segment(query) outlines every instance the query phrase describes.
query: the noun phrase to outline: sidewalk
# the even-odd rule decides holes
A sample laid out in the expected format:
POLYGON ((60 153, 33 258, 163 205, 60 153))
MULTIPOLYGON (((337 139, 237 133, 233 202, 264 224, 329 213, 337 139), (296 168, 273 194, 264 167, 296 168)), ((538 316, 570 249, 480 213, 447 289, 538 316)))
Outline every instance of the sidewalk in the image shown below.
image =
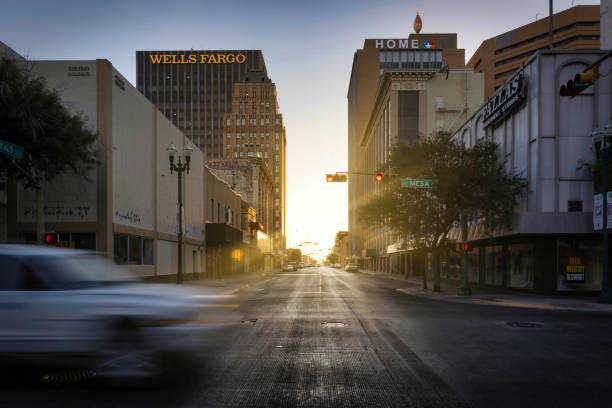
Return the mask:
POLYGON ((589 311, 612 313, 612 304, 598 304, 596 296, 566 296, 560 295, 550 296, 519 292, 504 288, 494 288, 478 286, 471 286, 473 296, 462 296, 456 294, 460 282, 444 280, 441 283, 440 292, 433 292, 433 281, 429 278, 427 284, 428 289, 423 289, 423 277, 410 277, 406 279, 401 275, 397 275, 364 270, 359 273, 400 281, 405 284, 395 290, 411 295, 423 297, 435 300, 474 304, 481 304, 505 307, 512 307, 554 310, 589 311))

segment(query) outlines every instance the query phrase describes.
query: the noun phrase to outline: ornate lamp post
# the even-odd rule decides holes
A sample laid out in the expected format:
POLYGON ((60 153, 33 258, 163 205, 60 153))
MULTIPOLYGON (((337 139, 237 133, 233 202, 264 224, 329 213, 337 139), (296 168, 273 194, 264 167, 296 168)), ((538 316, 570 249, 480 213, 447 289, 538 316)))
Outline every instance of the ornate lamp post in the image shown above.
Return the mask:
POLYGON ((609 266, 608 241, 607 208, 607 195, 608 185, 607 181, 608 171, 608 161, 612 153, 612 121, 603 129, 595 129, 592 133, 592 137, 596 152, 601 162, 602 168, 602 186, 601 190, 603 202, 602 247, 602 289, 597 303, 612 303, 612 294, 610 291, 609 266))
POLYGON ((178 209, 177 213, 178 219, 178 263, 177 284, 183 284, 182 266, 183 254, 182 248, 183 224, 182 220, 183 216, 182 185, 182 176, 183 172, 189 173, 189 168, 191 156, 193 149, 191 146, 187 145, 183 148, 183 154, 186 162, 182 163, 181 156, 178 156, 178 163, 174 162, 177 151, 177 149, 173 143, 167 148, 168 156, 169 154, 170 169, 170 173, 177 172, 178 178, 178 209))

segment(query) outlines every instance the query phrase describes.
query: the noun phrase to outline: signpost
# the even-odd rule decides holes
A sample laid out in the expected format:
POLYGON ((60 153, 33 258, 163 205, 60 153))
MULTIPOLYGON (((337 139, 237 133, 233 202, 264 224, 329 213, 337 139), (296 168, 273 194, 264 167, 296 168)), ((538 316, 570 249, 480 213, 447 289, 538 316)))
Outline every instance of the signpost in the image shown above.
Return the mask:
POLYGON ((24 148, 21 146, 15 145, 6 141, 0 139, 0 153, 19 159, 23 157, 24 148))
POLYGON ((418 179, 408 179, 406 178, 401 180, 401 186, 405 188, 423 188, 430 189, 432 188, 435 181, 436 180, 418 179))

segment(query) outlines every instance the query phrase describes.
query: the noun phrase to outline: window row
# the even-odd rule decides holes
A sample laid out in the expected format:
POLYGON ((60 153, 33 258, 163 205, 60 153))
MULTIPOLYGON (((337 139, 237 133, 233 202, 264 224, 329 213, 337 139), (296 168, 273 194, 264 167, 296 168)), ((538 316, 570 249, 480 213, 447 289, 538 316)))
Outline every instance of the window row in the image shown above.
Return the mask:
POLYGON ((114 233, 114 262, 117 264, 144 265, 152 265, 154 262, 154 239, 133 235, 114 233))

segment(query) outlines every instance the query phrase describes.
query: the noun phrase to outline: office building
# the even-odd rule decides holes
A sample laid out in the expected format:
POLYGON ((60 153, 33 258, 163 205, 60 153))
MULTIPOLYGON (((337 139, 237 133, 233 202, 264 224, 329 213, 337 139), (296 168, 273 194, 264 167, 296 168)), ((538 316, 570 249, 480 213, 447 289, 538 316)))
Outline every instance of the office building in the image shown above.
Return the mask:
MULTIPOLYGON (((482 43, 466 65, 478 72, 483 72, 485 76, 485 99, 491 95, 537 50, 549 49, 549 16, 542 16, 543 18, 486 40, 482 43)), ((553 35, 552 42, 554 50, 600 50, 600 5, 579 5, 553 15, 553 35)))
POLYGON ((243 82, 234 84, 231 113, 227 113, 224 117, 223 128, 223 147, 225 160, 239 160, 247 158, 261 158, 272 174, 273 180, 273 210, 271 219, 272 224, 270 229, 275 253, 281 253, 285 248, 286 190, 286 135, 283 117, 279 110, 276 87, 263 71, 250 71, 245 77, 243 82))
POLYGON ((233 84, 243 81, 248 71, 253 70, 262 71, 266 76, 266 68, 262 52, 258 50, 188 50, 174 51, 136 51, 136 78, 138 90, 148 99, 176 126, 205 153, 206 161, 215 160, 224 158, 222 135, 224 116, 232 111, 233 84))
MULTIPOLYGON (((390 270, 390 254, 397 252, 393 246, 398 240, 387 227, 367 228, 360 224, 357 213, 359 208, 378 188, 374 176, 387 159, 393 146, 398 143, 409 143, 438 131, 453 132, 483 101, 483 75, 464 68, 464 49, 457 49, 457 34, 421 34, 417 33, 403 39, 366 39, 362 49, 355 51, 348 93, 349 249, 351 257, 360 259, 361 267, 378 270, 390 270)), ((420 31, 415 23, 415 31, 420 31)))

